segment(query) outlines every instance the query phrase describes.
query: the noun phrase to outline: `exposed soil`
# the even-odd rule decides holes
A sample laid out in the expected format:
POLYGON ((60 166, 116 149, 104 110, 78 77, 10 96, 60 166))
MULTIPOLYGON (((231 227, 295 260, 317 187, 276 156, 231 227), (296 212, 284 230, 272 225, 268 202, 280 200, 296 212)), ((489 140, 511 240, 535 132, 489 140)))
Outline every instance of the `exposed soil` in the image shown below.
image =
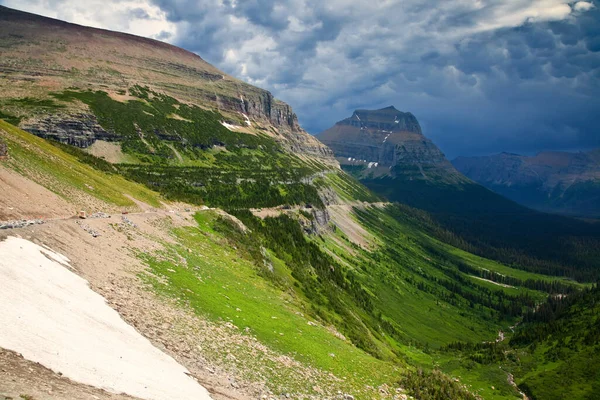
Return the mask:
POLYGON ((59 196, 42 186, 0 165, 0 202, 0 221, 14 220, 19 219, 40 219, 63 218, 69 215, 75 215, 75 207, 59 196))
POLYGON ((340 229, 347 235, 349 240, 365 249, 371 249, 376 246, 377 241, 374 236, 364 229, 354 218, 352 214, 353 205, 332 205, 327 208, 332 221, 336 224, 336 226, 340 229))
MULTIPOLYGON (((273 398, 264 377, 271 364, 281 373, 292 374, 296 379, 312 382, 325 381, 332 386, 320 383, 324 395, 319 398, 329 398, 326 393, 333 394, 337 378, 321 371, 303 365, 290 358, 274 352, 260 343, 251 335, 240 333, 239 329, 229 324, 211 322, 200 317, 170 299, 159 297, 143 284, 139 274, 147 273, 145 267, 136 256, 136 252, 152 252, 162 249, 161 243, 174 241, 168 234, 170 227, 194 225, 193 210, 187 211, 172 209, 150 211, 125 215, 113 214, 110 218, 53 220, 43 225, 0 231, 0 241, 9 236, 20 236, 33 242, 48 247, 70 259, 70 264, 77 274, 88 280, 91 288, 106 298, 110 306, 119 312, 122 318, 156 346, 187 368, 195 379, 211 393, 211 397, 217 400, 232 399, 273 398), (93 230, 100 235, 94 238, 88 231, 93 230)), ((28 371, 14 372, 16 379, 10 393, 19 392, 25 393, 28 386, 28 371)), ((76 385, 71 390, 77 392, 80 388, 76 385)), ((86 397, 82 388, 79 396, 86 397)))

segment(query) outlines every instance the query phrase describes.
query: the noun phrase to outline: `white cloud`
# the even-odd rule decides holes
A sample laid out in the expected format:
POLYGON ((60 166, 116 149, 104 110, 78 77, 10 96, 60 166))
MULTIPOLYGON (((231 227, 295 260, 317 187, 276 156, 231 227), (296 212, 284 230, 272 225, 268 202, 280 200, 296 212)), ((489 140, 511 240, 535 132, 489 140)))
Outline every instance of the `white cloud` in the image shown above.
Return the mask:
POLYGON ((589 2, 579 1, 573 6, 574 10, 579 11, 587 11, 593 8, 594 8, 594 4, 589 2))
POLYGON ((5 0, 0 3, 9 7, 50 17, 55 18, 82 25, 124 32, 142 36, 156 38, 168 32, 173 37, 176 33, 177 26, 167 20, 166 15, 160 8, 144 0, 88 0, 84 1, 74 0, 5 0))

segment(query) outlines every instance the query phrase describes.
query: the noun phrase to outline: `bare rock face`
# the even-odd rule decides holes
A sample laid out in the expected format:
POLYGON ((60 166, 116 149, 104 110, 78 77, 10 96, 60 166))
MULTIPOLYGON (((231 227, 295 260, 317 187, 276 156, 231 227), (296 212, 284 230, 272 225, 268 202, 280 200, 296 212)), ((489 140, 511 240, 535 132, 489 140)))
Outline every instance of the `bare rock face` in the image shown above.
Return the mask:
POLYGON ((337 123, 331 128, 319 134, 318 138, 332 149, 339 162, 345 166, 361 167, 365 169, 365 174, 380 176, 393 174, 401 169, 405 171, 414 171, 416 176, 426 174, 426 170, 436 170, 451 174, 458 174, 437 146, 422 134, 421 127, 413 114, 399 111, 395 107, 392 106, 378 110, 356 110, 352 116, 337 123))
POLYGON ((297 116, 289 105, 274 98, 270 92, 253 88, 255 90, 249 90, 245 93, 241 93, 239 98, 227 97, 217 97, 217 102, 220 110, 224 110, 235 113, 241 113, 249 119, 255 121, 260 121, 277 128, 278 134, 276 140, 294 154, 304 154, 326 159, 333 159, 333 151, 313 136, 304 131, 299 124, 297 116))
POLYGON ((27 131, 43 138, 50 139, 78 147, 85 148, 91 145, 97 140, 113 141, 121 139, 115 134, 107 131, 102 128, 93 114, 82 114, 66 115, 54 114, 40 120, 31 120, 21 124, 21 128, 27 131))

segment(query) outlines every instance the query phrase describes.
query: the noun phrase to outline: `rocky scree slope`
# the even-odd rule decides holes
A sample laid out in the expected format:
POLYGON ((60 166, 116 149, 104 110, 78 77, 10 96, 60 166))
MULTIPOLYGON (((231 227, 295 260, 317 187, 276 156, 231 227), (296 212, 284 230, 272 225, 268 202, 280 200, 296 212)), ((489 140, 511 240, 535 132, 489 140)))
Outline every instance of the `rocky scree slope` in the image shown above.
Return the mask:
POLYGON ((223 120, 241 131, 270 135, 288 151, 317 158, 331 164, 330 150, 301 128, 290 106, 274 98, 271 93, 230 77, 192 53, 163 42, 131 35, 76 25, 15 10, 0 6, 0 86, 2 90, 0 118, 9 118, 23 128, 34 133, 84 147, 91 145, 97 139, 115 140, 114 133, 98 124, 94 114, 83 104, 63 105, 58 109, 48 94, 65 90, 102 90, 121 101, 131 100, 125 90, 133 85, 149 85, 156 91, 177 99, 183 103, 197 105, 221 113, 223 120))
POLYGON ((525 156, 508 153, 477 157, 459 157, 452 161, 453 165, 466 176, 494 191, 526 206, 543 211, 547 211, 584 216, 600 217, 600 150, 575 153, 561 152, 542 152, 534 156, 525 156))

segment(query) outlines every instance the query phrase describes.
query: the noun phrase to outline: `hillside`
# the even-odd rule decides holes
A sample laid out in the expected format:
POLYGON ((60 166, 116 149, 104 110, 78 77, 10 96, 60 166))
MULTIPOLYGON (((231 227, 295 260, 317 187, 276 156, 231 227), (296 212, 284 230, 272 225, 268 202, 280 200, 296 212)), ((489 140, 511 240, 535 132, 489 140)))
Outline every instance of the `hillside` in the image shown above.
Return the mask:
POLYGON ((543 152, 533 156, 524 156, 506 153, 481 157, 459 157, 452 162, 455 167, 469 178, 506 197, 526 206, 537 210, 584 217, 600 217, 600 150, 586 152, 573 153, 561 152, 543 152))
POLYGON ((234 130, 262 133, 275 138, 285 147, 296 152, 327 158, 329 151, 299 127, 296 116, 288 105, 276 99, 268 92, 228 76, 194 54, 162 42, 121 33, 85 27, 14 10, 0 6, 0 42, 2 49, 0 68, 2 88, 2 102, 1 111, 19 121, 21 127, 52 137, 68 140, 86 147, 96 139, 117 140, 122 133, 98 126, 95 113, 83 104, 56 104, 50 94, 67 90, 100 90, 121 103, 136 97, 126 89, 139 85, 146 86, 189 105, 198 104, 223 114, 222 121, 235 126, 234 130), (27 97, 36 99, 28 103, 27 97))
MULTIPOLYGON (((441 223, 438 215, 401 204, 388 203, 340 169, 328 150, 298 127, 264 115, 230 108, 194 93, 208 93, 213 84, 220 100, 232 87, 241 88, 232 98, 266 92, 226 77, 213 82, 199 72, 217 71, 192 54, 168 45, 136 37, 81 27, 2 8, 0 30, 11 61, 0 79, 6 94, 0 93, 0 143, 6 144, 0 167, 0 228, 0 302, 0 362, 0 398, 117 399, 211 398, 216 400, 265 398, 344 399, 522 399, 513 381, 533 386, 527 374, 535 370, 538 381, 551 378, 532 348, 511 347, 510 351, 533 357, 528 369, 506 369, 497 352, 473 355, 471 349, 483 343, 504 343, 510 330, 555 297, 578 298, 587 286, 564 276, 593 280, 596 248, 580 242, 579 252, 566 252, 566 257, 587 255, 587 263, 575 267, 556 258, 552 269, 543 264, 502 263, 489 242, 474 246, 441 223), (73 59, 88 66, 87 73, 65 73, 73 59), (99 77, 93 72, 108 65, 121 72, 99 77)), ((423 184, 436 186, 433 171, 453 171, 445 159, 421 175, 423 184)), ((520 207, 475 184, 469 184, 508 207, 520 207)), ((484 225, 472 235, 497 238, 484 225)), ((445 200, 455 208, 467 199, 456 195, 445 200)), ((477 215, 498 220, 498 214, 485 214, 486 196, 477 215)), ((581 356, 595 348, 586 342, 575 352, 581 356)), ((443 184, 457 192, 463 189, 452 178, 443 184)), ((406 114, 401 130, 417 129, 406 114)), ((580 370, 565 390, 574 389, 584 371, 580 370)), ((583 322, 593 322, 590 315, 579 313, 583 322)), ((591 394, 586 386, 577 399, 591 394)), ((440 151, 426 144, 433 156, 440 151)), ((556 245, 543 237, 545 247, 556 245)), ((271 110, 282 105, 273 99, 271 110)), ((398 178, 390 175, 372 181, 398 178)))
POLYGON ((236 206, 232 199, 257 206, 309 203, 320 207, 327 194, 319 193, 313 180, 325 172, 336 175, 340 168, 331 155, 330 150, 300 128, 290 107, 272 97, 270 93, 227 76, 193 54, 165 43, 118 33, 83 27, 1 7, 0 12, 0 41, 3 49, 0 61, 0 117, 38 136, 82 148, 89 154, 114 164, 124 174, 173 198, 199 203, 227 206, 236 206), (223 185, 237 180, 237 185, 223 185))
MULTIPOLYGON (((93 169, 52 144, 0 121, 0 135, 10 152, 0 167, 0 177, 20 190, 4 191, 0 205, 13 219, 40 217, 42 224, 1 231, 2 238, 19 235, 68 257, 73 270, 89 281, 92 288, 106 298, 122 317, 155 345, 180 362, 217 399, 237 399, 280 393, 326 399, 340 391, 361 399, 416 394, 424 389, 449 391, 457 398, 472 398, 468 393, 475 390, 483 399, 511 399, 519 397, 503 372, 487 376, 446 365, 448 354, 442 347, 465 339, 476 342, 495 339, 498 331, 513 325, 521 313, 544 299, 546 293, 568 293, 578 289, 567 281, 517 270, 467 253, 447 245, 426 234, 422 223, 412 210, 378 204, 357 206, 331 205, 326 208, 332 220, 315 232, 318 210, 301 208, 235 211, 236 218, 216 209, 167 202, 157 194, 115 175, 93 169), (422 382, 418 370, 431 368, 435 363, 462 381, 458 384, 439 370, 422 382), (80 209, 94 216, 85 220, 71 218, 80 209), (511 279, 509 285, 494 282, 501 279, 511 279)), ((5 351, 12 369, 5 371, 12 386, 0 386, 0 394, 42 393, 45 381, 59 382, 54 398, 75 398, 90 389, 77 383, 61 381, 61 377, 43 372, 44 380, 33 380, 22 374, 31 364, 5 351)), ((8 348, 29 355, 23 347, 8 348)))

